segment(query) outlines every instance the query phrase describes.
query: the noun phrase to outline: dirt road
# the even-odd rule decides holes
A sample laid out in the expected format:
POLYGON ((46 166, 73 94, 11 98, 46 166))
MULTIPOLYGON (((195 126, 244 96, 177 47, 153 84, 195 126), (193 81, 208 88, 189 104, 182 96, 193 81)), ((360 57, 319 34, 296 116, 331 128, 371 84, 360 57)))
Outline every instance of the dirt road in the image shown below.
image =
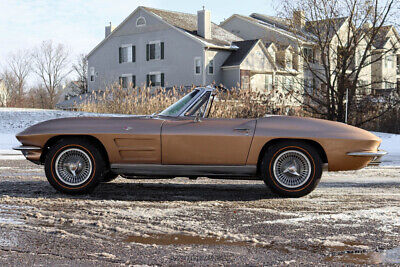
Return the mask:
POLYGON ((56 192, 47 182, 42 168, 25 160, 0 161, 0 265, 37 265, 42 264, 73 265, 147 265, 194 264, 198 265, 215 264, 275 264, 279 265, 365 263, 400 263, 400 167, 370 168, 356 172, 336 173, 325 173, 319 186, 311 195, 298 199, 280 199, 266 189, 262 182, 200 179, 194 181, 184 178, 169 180, 149 180, 131 181, 120 178, 110 184, 102 184, 92 195, 71 197, 56 192))

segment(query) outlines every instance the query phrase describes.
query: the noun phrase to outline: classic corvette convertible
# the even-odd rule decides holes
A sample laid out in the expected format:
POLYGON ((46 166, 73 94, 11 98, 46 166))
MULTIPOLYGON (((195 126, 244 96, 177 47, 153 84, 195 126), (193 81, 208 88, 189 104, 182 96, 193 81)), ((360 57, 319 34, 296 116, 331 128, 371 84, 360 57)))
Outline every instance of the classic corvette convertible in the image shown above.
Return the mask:
POLYGON ((68 118, 45 121, 28 128, 16 136, 23 146, 15 148, 23 153, 27 159, 35 163, 44 165, 46 176, 51 185, 59 191, 70 194, 80 194, 90 192, 100 183, 110 181, 121 175, 128 178, 143 177, 161 178, 182 177, 196 178, 201 177, 239 179, 262 179, 277 194, 287 197, 300 197, 309 193, 317 186, 324 168, 330 171, 356 170, 367 166, 372 160, 386 153, 377 149, 382 141, 370 132, 341 123, 316 119, 285 116, 268 116, 256 119, 227 119, 209 118, 211 107, 218 91, 213 87, 195 88, 177 102, 160 113, 149 116, 101 117, 68 118))

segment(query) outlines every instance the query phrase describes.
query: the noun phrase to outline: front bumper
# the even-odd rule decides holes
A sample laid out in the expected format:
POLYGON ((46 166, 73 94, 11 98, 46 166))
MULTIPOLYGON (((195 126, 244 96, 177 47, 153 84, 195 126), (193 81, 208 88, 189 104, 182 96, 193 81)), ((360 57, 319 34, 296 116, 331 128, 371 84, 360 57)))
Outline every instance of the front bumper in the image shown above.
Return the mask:
POLYGON ((30 161, 37 164, 40 164, 40 160, 42 152, 42 148, 34 146, 26 146, 22 145, 22 146, 15 147, 13 148, 14 150, 21 151, 24 156, 30 161))
POLYGON ((372 159, 370 163, 367 165, 373 165, 375 166, 380 164, 381 162, 381 158, 389 153, 383 150, 379 150, 376 152, 364 152, 366 151, 360 152, 351 152, 347 153, 348 156, 363 157, 371 157, 372 159))

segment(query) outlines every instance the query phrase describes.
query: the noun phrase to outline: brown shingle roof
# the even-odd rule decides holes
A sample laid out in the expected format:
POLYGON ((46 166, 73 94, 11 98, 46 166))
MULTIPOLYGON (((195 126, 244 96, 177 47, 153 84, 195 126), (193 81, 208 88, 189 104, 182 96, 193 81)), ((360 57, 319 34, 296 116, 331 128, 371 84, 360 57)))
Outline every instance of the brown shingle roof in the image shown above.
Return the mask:
POLYGON ((207 43, 218 46, 230 46, 232 42, 241 41, 242 39, 219 26, 213 23, 212 24, 212 39, 208 40, 198 35, 197 30, 197 15, 179 12, 158 9, 147 7, 141 7, 146 10, 158 16, 163 20, 169 24, 182 30, 190 34, 204 42, 207 43))

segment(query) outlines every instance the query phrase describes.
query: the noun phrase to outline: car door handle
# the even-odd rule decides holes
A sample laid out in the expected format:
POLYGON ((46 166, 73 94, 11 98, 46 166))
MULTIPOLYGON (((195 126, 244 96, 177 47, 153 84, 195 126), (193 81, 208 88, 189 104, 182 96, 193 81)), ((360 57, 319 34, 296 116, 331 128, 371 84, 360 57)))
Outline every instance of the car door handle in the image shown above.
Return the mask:
POLYGON ((250 129, 248 128, 235 128, 234 131, 244 132, 249 133, 250 131, 250 129))

